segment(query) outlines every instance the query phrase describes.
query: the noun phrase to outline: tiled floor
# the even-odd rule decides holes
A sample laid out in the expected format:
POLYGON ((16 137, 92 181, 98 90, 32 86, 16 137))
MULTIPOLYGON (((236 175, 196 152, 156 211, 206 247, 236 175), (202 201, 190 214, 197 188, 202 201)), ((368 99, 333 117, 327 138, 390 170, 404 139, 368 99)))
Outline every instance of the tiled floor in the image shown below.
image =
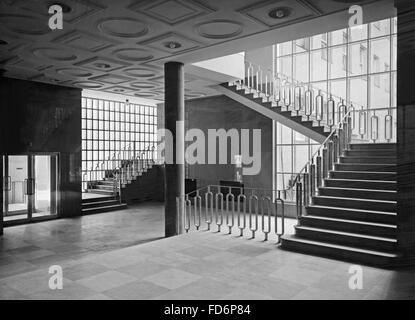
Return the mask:
POLYGON ((400 272, 363 267, 363 290, 349 290, 350 264, 281 250, 272 242, 263 242, 259 239, 251 240, 221 233, 199 231, 176 237, 148 242, 161 236, 163 231, 162 208, 159 204, 147 204, 127 210, 75 219, 67 219, 6 229, 6 234, 0 241, 0 299, 251 299, 415 299, 415 271, 400 272), (63 266, 63 290, 49 290, 48 285, 50 275, 47 268, 53 264, 63 266))

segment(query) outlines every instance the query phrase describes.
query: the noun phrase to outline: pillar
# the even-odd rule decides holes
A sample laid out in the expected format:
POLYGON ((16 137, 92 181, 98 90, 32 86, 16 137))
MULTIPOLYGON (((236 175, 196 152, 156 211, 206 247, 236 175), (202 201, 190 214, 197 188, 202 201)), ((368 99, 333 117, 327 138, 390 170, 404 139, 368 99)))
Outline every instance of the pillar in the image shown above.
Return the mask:
POLYGON ((408 10, 408 2, 404 1, 395 1, 398 12, 398 38, 397 53, 398 57, 397 74, 397 160, 397 179, 398 201, 397 216, 398 214, 398 251, 402 256, 401 265, 415 265, 415 120, 415 94, 413 84, 413 78, 415 74, 415 49, 412 44, 412 40, 415 36, 415 25, 407 22, 411 17, 405 14, 408 10))
POLYGON ((184 73, 183 64, 178 62, 169 62, 165 64, 165 102, 164 106, 165 110, 165 129, 169 130, 172 134, 173 140, 173 146, 166 145, 166 149, 171 148, 173 156, 173 163, 166 163, 165 168, 165 236, 168 237, 180 234, 182 231, 182 210, 178 210, 176 198, 183 196, 185 191, 184 186, 185 179, 184 162, 184 73))

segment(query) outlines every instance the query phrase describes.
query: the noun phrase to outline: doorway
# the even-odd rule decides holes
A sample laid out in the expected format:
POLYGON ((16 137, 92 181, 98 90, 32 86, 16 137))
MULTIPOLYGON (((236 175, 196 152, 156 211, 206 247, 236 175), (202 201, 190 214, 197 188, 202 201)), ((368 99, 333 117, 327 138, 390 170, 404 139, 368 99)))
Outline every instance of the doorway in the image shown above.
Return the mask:
POLYGON ((4 226, 7 226, 52 218, 56 217, 58 200, 58 154, 30 154, 28 155, 3 155, 3 216, 4 226))

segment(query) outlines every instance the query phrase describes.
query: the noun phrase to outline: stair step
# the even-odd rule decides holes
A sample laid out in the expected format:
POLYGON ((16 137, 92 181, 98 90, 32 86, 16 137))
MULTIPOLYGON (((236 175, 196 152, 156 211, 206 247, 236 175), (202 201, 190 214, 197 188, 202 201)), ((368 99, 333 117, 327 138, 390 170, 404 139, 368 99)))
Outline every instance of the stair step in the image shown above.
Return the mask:
POLYGON ((353 247, 372 250, 379 250, 383 252, 393 252, 396 248, 397 240, 392 238, 382 237, 378 237, 356 233, 345 232, 333 230, 310 227, 302 226, 295 226, 296 234, 298 237, 316 241, 319 241, 353 247))
POLYGON ((358 163, 348 163, 346 164, 342 163, 338 163, 336 164, 335 165, 335 169, 339 171, 362 171, 383 172, 396 172, 396 164, 380 164, 368 163, 364 164, 358 163))
POLYGON ((113 191, 114 187, 111 183, 111 185, 103 184, 99 183, 99 184, 94 185, 93 189, 108 190, 113 191))
POLYGON ((326 217, 317 216, 311 215, 301 216, 299 220, 301 226, 303 226, 333 230, 345 232, 353 232, 375 236, 384 237, 396 237, 397 226, 393 224, 385 224, 363 221, 345 219, 326 217))
POLYGON ((396 176, 396 172, 385 172, 363 171, 355 171, 351 170, 353 171, 330 171, 330 177, 336 179, 348 179, 369 180, 392 181, 396 181, 397 177, 396 176))
POLYGON ((319 195, 326 196, 340 197, 349 198, 347 197, 354 198, 371 199, 380 200, 384 200, 397 201, 397 191, 365 189, 352 188, 330 187, 319 187, 319 195))
POLYGON ((375 164, 396 164, 397 160, 396 161, 396 157, 385 157, 375 156, 371 157, 365 156, 358 157, 360 156, 347 156, 345 157, 340 157, 340 163, 344 163, 347 164, 351 163, 366 164, 374 163, 375 164))
POLYGON ((369 222, 391 224, 397 224, 397 214, 394 212, 377 211, 373 210, 348 208, 332 206, 317 205, 314 205, 306 207, 306 211, 307 215, 335 218, 355 220, 369 222))
POLYGON ((319 241, 314 241, 297 237, 292 235, 286 235, 281 238, 281 248, 287 250, 335 259, 351 262, 355 262, 380 267, 393 267, 398 257, 397 254, 357 248, 350 246, 337 245, 335 244, 319 241))
POLYGON ((113 196, 104 197, 100 196, 101 197, 94 198, 90 198, 82 199, 82 204, 86 204, 96 202, 115 200, 115 197, 113 196))
POLYGON ((98 201, 86 203, 82 203, 82 209, 87 209, 97 207, 103 207, 111 205, 115 205, 119 203, 118 200, 114 199, 108 200, 98 201))
POLYGON ((351 143, 350 146, 351 150, 373 150, 377 149, 386 150, 396 150, 396 143, 360 143, 362 144, 356 143, 351 143))
POLYGON ((313 199, 313 203, 317 205, 338 207, 360 209, 391 212, 396 212, 397 208, 397 204, 396 201, 374 200, 369 199, 349 198, 342 197, 324 196, 314 196, 313 199))
POLYGON ((396 152, 395 150, 381 149, 375 149, 371 150, 349 150, 345 151, 345 155, 347 156, 351 156, 358 157, 364 156, 373 157, 371 156, 381 157, 385 156, 386 157, 395 157, 396 159, 396 152))
POLYGON ((125 209, 127 208, 127 205, 125 204, 116 204, 118 205, 113 205, 98 207, 90 208, 86 209, 82 209, 82 213, 85 214, 91 214, 107 212, 125 209))
POLYGON ((359 189, 365 189, 386 190, 396 190, 397 186, 396 182, 392 181, 370 180, 347 179, 334 179, 330 178, 325 180, 325 186, 328 187, 354 188, 359 189))
POLYGON ((114 195, 114 194, 113 190, 96 189, 87 189, 88 193, 100 194, 105 195, 114 195))

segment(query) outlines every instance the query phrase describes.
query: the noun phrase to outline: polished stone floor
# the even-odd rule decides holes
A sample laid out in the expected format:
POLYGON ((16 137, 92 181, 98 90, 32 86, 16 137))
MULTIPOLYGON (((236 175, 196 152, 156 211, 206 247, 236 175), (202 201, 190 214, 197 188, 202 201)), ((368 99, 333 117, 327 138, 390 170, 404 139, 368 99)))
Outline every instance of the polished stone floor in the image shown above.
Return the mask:
POLYGON ((350 264, 342 262, 284 251, 278 248, 274 241, 264 242, 260 239, 250 240, 248 236, 242 238, 212 231, 200 231, 166 239, 160 239, 164 231, 163 208, 160 204, 144 204, 121 211, 88 216, 80 218, 58 220, 5 229, 5 236, 0 239, 0 299, 246 299, 250 300, 259 299, 415 299, 415 271, 394 271, 363 267, 362 290, 349 289, 350 264), (51 275, 48 271, 51 265, 60 265, 63 271, 63 290, 51 290, 48 286, 51 275))

